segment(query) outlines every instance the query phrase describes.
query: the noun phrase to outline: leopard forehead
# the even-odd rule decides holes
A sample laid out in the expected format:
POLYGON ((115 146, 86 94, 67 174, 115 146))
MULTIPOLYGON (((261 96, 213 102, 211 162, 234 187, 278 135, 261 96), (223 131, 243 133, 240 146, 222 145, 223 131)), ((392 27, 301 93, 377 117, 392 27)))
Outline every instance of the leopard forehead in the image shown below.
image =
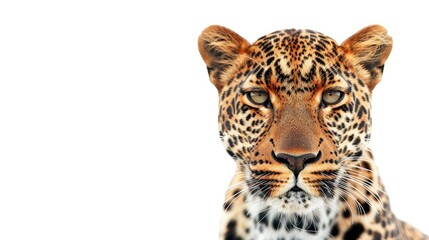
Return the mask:
MULTIPOLYGON (((278 31, 267 35, 256 41, 249 49, 249 55, 255 62, 260 64, 261 69, 268 67, 272 68, 270 71, 277 75, 277 79, 281 82, 285 81, 288 83, 301 81, 303 83, 308 83, 312 81, 316 71, 316 67, 323 69, 334 67, 335 61, 343 61, 343 58, 339 52, 338 47, 335 41, 324 35, 310 30, 298 30, 293 29, 289 30, 278 31)), ((270 77, 271 72, 265 72, 264 78, 270 77)), ((257 68, 259 75, 261 70, 257 68)), ((258 77, 262 77, 260 74, 258 77)))
MULTIPOLYGON (((322 87, 339 86, 345 89, 349 89, 354 83, 360 83, 355 74, 346 63, 343 54, 344 50, 332 39, 320 33, 310 30, 302 30, 290 29, 275 32, 260 38, 249 48, 249 55, 248 59, 244 61, 238 72, 230 82, 234 84, 234 78, 239 81, 239 87, 244 88, 249 88, 260 86, 275 93, 279 100, 284 100, 291 96, 295 97, 287 99, 300 98, 300 93, 309 93, 313 95, 315 91, 322 87)), ((360 82, 362 87, 364 87, 361 80, 360 82)))

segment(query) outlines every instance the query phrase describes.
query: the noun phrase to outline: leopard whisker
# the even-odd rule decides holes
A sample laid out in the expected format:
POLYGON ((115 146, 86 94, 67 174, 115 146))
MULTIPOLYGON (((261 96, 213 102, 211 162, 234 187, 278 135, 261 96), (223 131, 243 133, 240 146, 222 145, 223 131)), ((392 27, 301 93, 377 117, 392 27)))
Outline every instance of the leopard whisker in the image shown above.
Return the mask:
MULTIPOLYGON (((368 198, 361 193, 358 189, 351 185, 347 185, 349 186, 343 186, 348 188, 350 189, 344 191, 348 191, 349 195, 350 196, 354 194, 355 195, 360 195, 355 197, 363 199, 370 207, 375 209, 375 210, 378 215, 378 212, 376 208, 372 205, 368 198)), ((365 215, 364 216, 364 220, 368 223, 368 217, 366 212, 362 205, 362 203, 355 198, 354 197, 354 201, 357 206, 356 210, 361 214, 365 215)), ((338 185, 341 186, 341 185, 342 184, 338 185)))
MULTIPOLYGON (((364 195, 361 191, 356 188, 356 187, 352 185, 349 187, 351 187, 358 191, 364 198, 365 202, 367 202, 371 207, 375 209, 378 214, 378 212, 377 207, 376 209, 369 199, 365 196, 364 195)), ((365 188, 365 186, 361 185, 362 186, 363 186, 365 190, 367 190, 377 201, 380 205, 380 206, 384 211, 384 208, 381 202, 379 201, 380 197, 374 193, 371 189, 367 188, 365 188)), ((350 178, 346 177, 348 176, 342 176, 346 179, 356 183, 359 184, 358 181, 354 181, 354 179, 350 178)))
MULTIPOLYGON (((357 180, 358 180, 362 181, 359 183, 362 185, 366 185, 364 186, 368 185, 364 182, 368 180, 367 178, 363 178, 363 177, 350 174, 347 175, 352 176, 357 180)), ((359 174, 362 172, 356 170, 350 169, 346 169, 347 174, 348 173, 359 174)), ((381 189, 377 186, 373 184, 372 187, 376 189, 378 191, 386 195, 388 195, 385 191, 381 189)))

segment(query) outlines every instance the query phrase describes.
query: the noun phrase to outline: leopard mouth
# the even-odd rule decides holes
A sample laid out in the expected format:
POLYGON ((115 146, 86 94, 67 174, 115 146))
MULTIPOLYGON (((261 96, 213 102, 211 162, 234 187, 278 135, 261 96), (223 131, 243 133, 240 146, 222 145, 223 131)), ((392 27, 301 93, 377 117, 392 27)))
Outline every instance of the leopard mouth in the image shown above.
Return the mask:
POLYGON ((311 198, 311 194, 308 193, 304 190, 296 185, 282 195, 283 198, 288 199, 298 198, 309 197, 311 198))
POLYGON ((290 192, 306 192, 304 190, 299 187, 295 185, 295 186, 290 189, 287 193, 290 192))
POLYGON ((315 206, 312 201, 313 197, 300 188, 299 191, 297 186, 296 189, 287 191, 286 193, 282 195, 277 198, 279 201, 277 206, 279 207, 278 209, 283 212, 288 214, 293 213, 311 212, 311 211, 315 206))

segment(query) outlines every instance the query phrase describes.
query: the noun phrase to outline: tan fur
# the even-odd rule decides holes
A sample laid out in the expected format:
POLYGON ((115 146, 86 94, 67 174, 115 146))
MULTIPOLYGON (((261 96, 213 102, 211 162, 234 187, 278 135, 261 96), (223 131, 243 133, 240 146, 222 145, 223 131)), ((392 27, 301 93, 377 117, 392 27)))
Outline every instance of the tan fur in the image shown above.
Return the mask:
MULTIPOLYGON (((198 40, 198 47, 201 55, 206 64, 210 68, 215 68, 214 71, 222 71, 222 79, 229 79, 228 71, 234 71, 237 66, 233 64, 245 53, 250 45, 246 40, 236 33, 227 28, 218 25, 214 25, 205 29, 200 36, 198 40), (220 66, 228 66, 223 69, 215 69, 220 66), (218 53, 222 53, 222 55, 213 54, 214 52, 218 53)), ((221 89, 225 83, 211 77, 212 83, 219 89, 221 89)))
MULTIPOLYGON (((374 65, 374 67, 378 67, 383 66, 392 49, 392 38, 387 34, 387 30, 383 27, 379 25, 371 25, 359 31, 344 41, 341 45, 344 49, 345 55, 352 64, 357 67, 362 67, 366 64, 374 65)), ((371 74, 371 71, 366 77, 368 86, 371 90, 381 81, 381 74, 371 74)))

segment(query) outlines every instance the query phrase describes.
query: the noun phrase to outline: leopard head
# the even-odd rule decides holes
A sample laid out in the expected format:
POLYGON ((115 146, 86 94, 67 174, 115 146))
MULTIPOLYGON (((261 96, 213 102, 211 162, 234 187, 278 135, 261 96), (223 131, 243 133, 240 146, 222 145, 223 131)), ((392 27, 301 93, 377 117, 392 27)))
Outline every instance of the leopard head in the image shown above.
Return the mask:
POLYGON ((221 26, 211 26, 204 30, 199 39, 198 44, 200 53, 207 66, 210 80, 217 88, 219 95, 219 129, 221 138, 229 155, 236 160, 240 170, 236 174, 243 174, 245 183, 251 196, 262 201, 278 201, 284 210, 290 212, 311 212, 318 205, 332 199, 343 191, 347 191, 341 174, 347 171, 347 162, 356 160, 366 151, 371 129, 370 104, 372 90, 381 79, 384 64, 390 53, 392 46, 392 40, 383 27, 376 25, 363 28, 339 45, 332 39, 320 33, 309 30, 287 30, 277 31, 262 37, 252 44, 233 31, 221 26))

